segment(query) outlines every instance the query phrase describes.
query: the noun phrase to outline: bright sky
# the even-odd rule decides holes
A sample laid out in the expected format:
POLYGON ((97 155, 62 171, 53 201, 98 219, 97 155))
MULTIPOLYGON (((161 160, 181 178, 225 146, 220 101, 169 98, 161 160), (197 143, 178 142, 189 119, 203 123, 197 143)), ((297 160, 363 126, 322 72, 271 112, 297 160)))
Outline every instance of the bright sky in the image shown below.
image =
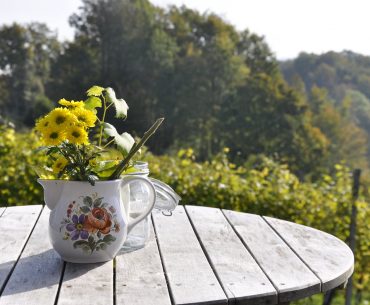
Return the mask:
MULTIPOLYGON (((338 51, 349 50, 370 56, 370 0, 364 0, 218 0, 151 0, 155 5, 166 6, 170 4, 183 5, 197 9, 202 12, 208 11, 217 13, 240 30, 247 28, 251 31, 265 37, 268 44, 279 59, 284 59, 296 57, 300 51, 310 52, 319 54, 331 50, 338 51)), ((60 39, 73 39, 73 31, 68 24, 68 18, 81 4, 81 0, 0 0, 0 24, 15 22, 23 23, 31 21, 37 21, 46 22, 50 28, 57 31, 60 39)))

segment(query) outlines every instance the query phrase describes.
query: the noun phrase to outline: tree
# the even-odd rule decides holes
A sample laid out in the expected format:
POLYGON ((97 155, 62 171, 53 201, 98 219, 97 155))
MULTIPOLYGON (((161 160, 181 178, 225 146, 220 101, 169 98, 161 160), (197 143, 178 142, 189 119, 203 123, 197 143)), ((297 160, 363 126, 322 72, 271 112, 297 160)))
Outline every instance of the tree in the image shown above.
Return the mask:
POLYGON ((345 160, 350 165, 354 167, 366 168, 368 166, 366 158, 368 139, 366 133, 353 122, 350 117, 343 108, 350 101, 344 102, 342 108, 336 108, 327 96, 327 91, 317 87, 313 87, 309 99, 314 114, 313 118, 314 124, 320 128, 329 141, 329 149, 328 156, 322 160, 326 168, 334 168, 334 165, 339 163, 345 160))
POLYGON ((187 143, 195 147, 202 159, 208 158, 219 151, 223 145, 225 135, 227 131, 224 126, 223 109, 232 95, 236 93, 237 88, 245 81, 249 71, 243 60, 236 52, 239 36, 233 27, 215 15, 201 15, 197 12, 183 7, 179 9, 174 7, 168 12, 171 23, 170 32, 174 37, 180 50, 176 60, 176 68, 174 77, 173 88, 177 88, 174 97, 177 101, 177 107, 174 117, 179 127, 175 129, 175 138, 180 139, 180 143, 187 143))
POLYGON ((45 94, 45 85, 49 79, 51 62, 56 58, 59 50, 59 44, 54 33, 51 32, 44 24, 36 23, 32 23, 25 27, 15 24, 8 26, 4 26, 0 28, 0 68, 3 72, 0 79, 2 91, 8 91, 0 97, 0 102, 3 106, 1 110, 3 115, 19 123, 30 126, 34 123, 34 119, 51 107, 51 102, 45 94))

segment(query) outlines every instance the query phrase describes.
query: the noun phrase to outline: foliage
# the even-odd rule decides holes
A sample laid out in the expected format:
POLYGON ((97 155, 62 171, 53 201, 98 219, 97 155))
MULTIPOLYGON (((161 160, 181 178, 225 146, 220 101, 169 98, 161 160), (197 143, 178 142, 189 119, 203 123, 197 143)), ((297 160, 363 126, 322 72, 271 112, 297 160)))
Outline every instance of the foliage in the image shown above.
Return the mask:
MULTIPOLYGON (((135 136, 143 134, 147 129, 146 122, 154 121, 155 117, 166 117, 166 123, 157 134, 156 141, 149 141, 148 145, 154 153, 167 153, 191 145, 201 160, 211 159, 224 145, 231 148, 230 158, 239 165, 253 154, 263 154, 287 164, 292 171, 301 178, 315 179, 343 160, 352 166, 366 167, 370 158, 369 125, 370 113, 366 75, 367 58, 351 53, 338 54, 330 53, 319 57, 303 53, 296 61, 282 64, 282 69, 292 88, 283 78, 276 59, 263 38, 247 30, 240 31, 213 13, 202 14, 189 8, 172 6, 165 10, 155 6, 146 0, 123 1, 119 0, 84 0, 79 11, 71 16, 70 23, 75 29, 75 40, 60 45, 45 25, 37 24, 4 26, 0 28, 0 68, 3 72, 0 76, 0 94, 1 114, 15 121, 18 128, 24 125, 31 126, 33 118, 48 111, 59 97, 60 91, 68 99, 83 99, 83 91, 97 82, 106 87, 115 86, 118 95, 124 95, 135 107, 130 108, 130 116, 124 122, 115 117, 126 117, 127 108, 107 90, 107 100, 118 106, 117 113, 107 114, 107 118, 117 128, 116 136, 127 130, 135 136), (315 85, 328 88, 328 96, 314 88, 315 85), (334 103, 333 96, 341 99, 334 103), (360 72, 358 79, 353 71, 360 72)), ((96 95, 102 93, 102 87, 94 87, 87 101, 88 107, 99 107, 101 102, 96 95)))
POLYGON ((301 53, 296 59, 282 62, 280 66, 286 80, 297 90, 308 96, 308 100, 314 116, 314 124, 322 130, 329 140, 329 147, 328 158, 322 158, 323 162, 328 165, 333 165, 340 159, 345 159, 353 166, 367 167, 366 163, 370 160, 370 148, 369 144, 370 130, 370 57, 347 51, 338 53, 330 52, 320 55, 301 53))
MULTIPOLYGON (((111 83, 136 106, 125 123, 125 129, 143 132, 146 127, 143 122, 153 120, 157 115, 166 117, 166 124, 158 134, 157 140, 147 143, 154 152, 176 151, 180 147, 188 145, 195 149, 200 159, 204 160, 211 157, 226 145, 235 153, 231 156, 237 163, 252 154, 264 153, 284 160, 301 176, 317 169, 317 160, 327 152, 328 139, 313 123, 305 99, 288 87, 279 72, 277 63, 271 51, 263 39, 247 30, 240 32, 215 14, 202 14, 192 9, 172 6, 167 11, 154 6, 145 0, 125 1, 116 0, 102 1, 85 0, 79 12, 73 15, 70 20, 76 31, 75 41, 67 46, 64 53, 55 65, 56 77, 50 84, 56 93, 60 88, 59 83, 62 78, 66 88, 82 87, 90 75, 90 82, 111 83), (72 75, 70 65, 78 55, 76 51, 83 53, 88 52, 74 68, 72 75), (76 82, 76 75, 80 75, 84 82, 76 82)), ((117 130, 122 129, 122 123, 117 122, 117 130)))
POLYGON ((43 196, 42 188, 37 182, 38 177, 36 173, 31 167, 37 163, 46 162, 46 158, 33 152, 41 143, 38 138, 34 133, 15 133, 14 129, 0 125, 0 197, 2 206, 23 205, 28 203, 37 204, 41 204, 43 196))
MULTIPOLYGON (((184 203, 217 207, 271 216, 292 221, 317 228, 331 233, 345 241, 348 239, 351 210, 351 174, 348 168, 341 164, 335 165, 335 172, 333 176, 323 175, 314 183, 301 182, 284 164, 279 164, 265 157, 259 157, 244 166, 238 166, 229 162, 225 153, 220 154, 212 160, 201 163, 196 162, 192 149, 180 150, 176 157, 147 155, 147 159, 150 165, 151 175, 171 185, 182 198, 184 203)), ((357 220, 358 224, 356 242, 356 260, 355 287, 360 290, 366 290, 370 283, 370 225, 368 221, 370 214, 370 207, 363 197, 357 202, 358 212, 357 220)))
POLYGON ((36 118, 51 108, 52 104, 46 93, 47 82, 49 81, 51 67, 60 51, 60 45, 56 38, 56 34, 51 32, 44 24, 36 23, 31 23, 25 27, 15 24, 9 26, 5 25, 0 28, 0 113, 15 122, 31 126, 36 118))

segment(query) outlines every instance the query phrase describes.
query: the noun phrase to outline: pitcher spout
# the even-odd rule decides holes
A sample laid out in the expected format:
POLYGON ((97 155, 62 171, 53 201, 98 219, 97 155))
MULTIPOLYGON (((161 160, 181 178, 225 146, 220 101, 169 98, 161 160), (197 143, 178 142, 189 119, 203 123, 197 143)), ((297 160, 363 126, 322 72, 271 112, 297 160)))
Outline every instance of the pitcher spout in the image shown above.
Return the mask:
POLYGON ((44 201, 50 210, 53 210, 57 204, 60 198, 63 188, 63 182, 58 180, 54 180, 38 179, 38 183, 41 184, 44 190, 44 201))

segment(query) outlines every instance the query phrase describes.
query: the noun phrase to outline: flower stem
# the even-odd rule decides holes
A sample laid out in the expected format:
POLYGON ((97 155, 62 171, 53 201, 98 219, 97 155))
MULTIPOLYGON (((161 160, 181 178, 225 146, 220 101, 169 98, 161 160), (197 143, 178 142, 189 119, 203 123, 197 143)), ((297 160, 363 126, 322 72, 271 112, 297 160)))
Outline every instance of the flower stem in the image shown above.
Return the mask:
POLYGON ((145 143, 156 131, 162 123, 164 119, 165 118, 159 118, 150 128, 149 130, 145 132, 143 137, 137 144, 135 143, 132 147, 126 158, 119 163, 116 169, 113 173, 109 178, 109 180, 111 180, 118 179, 122 173, 128 166, 131 159, 136 153, 145 143))
POLYGON ((114 139, 113 139, 110 141, 101 148, 103 149, 105 148, 114 142, 116 140, 114 139))
POLYGON ((99 120, 100 124, 99 143, 98 146, 101 146, 102 142, 103 130, 103 125, 105 121, 106 112, 107 110, 106 101, 104 95, 102 95, 103 103, 103 113, 102 118, 103 119, 99 120))

